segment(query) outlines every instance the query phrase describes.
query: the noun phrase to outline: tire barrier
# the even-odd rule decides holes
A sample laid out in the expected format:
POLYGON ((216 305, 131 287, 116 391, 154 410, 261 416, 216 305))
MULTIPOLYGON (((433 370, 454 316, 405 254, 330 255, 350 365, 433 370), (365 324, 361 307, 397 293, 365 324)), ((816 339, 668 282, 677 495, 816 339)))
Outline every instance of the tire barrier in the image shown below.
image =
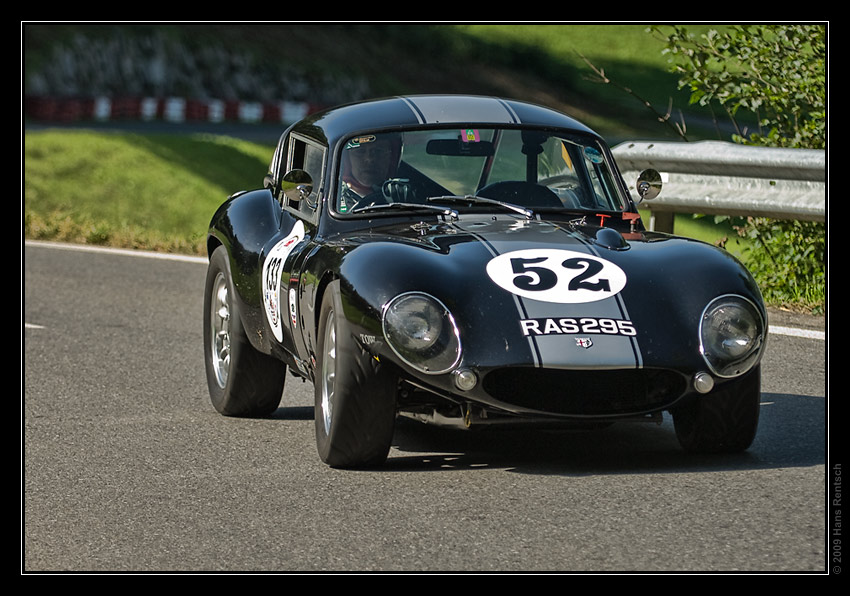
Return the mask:
POLYGON ((297 121, 322 107, 304 102, 285 101, 273 103, 247 102, 235 100, 168 98, 108 97, 80 98, 68 98, 29 96, 24 99, 24 115, 26 119, 39 122, 69 123, 91 121, 114 121, 119 120, 183 122, 199 121, 208 122, 278 123, 289 123, 297 121))

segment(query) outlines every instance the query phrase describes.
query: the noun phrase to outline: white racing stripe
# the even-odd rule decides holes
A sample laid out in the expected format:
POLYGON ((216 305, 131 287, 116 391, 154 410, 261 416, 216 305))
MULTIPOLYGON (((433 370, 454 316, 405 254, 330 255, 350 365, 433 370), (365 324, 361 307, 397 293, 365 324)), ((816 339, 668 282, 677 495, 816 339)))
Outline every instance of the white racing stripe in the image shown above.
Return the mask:
POLYGON ((511 108, 507 102, 496 98, 473 98, 469 99, 457 98, 448 106, 444 98, 423 96, 401 97, 421 123, 433 123, 450 121, 487 122, 514 124, 519 123, 519 117, 511 108))

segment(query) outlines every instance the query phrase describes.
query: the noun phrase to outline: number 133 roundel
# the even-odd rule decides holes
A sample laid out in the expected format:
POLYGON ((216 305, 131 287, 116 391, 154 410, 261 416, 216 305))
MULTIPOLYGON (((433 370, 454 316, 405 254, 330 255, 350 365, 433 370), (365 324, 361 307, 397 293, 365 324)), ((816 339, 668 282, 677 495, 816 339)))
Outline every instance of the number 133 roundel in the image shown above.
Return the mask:
POLYGON ((581 303, 594 302, 616 295, 625 287, 627 279, 623 270, 615 264, 601 258, 579 252, 555 249, 529 249, 499 255, 489 262, 486 269, 489 276, 498 285, 509 292, 523 297, 546 302, 561 303, 581 303))

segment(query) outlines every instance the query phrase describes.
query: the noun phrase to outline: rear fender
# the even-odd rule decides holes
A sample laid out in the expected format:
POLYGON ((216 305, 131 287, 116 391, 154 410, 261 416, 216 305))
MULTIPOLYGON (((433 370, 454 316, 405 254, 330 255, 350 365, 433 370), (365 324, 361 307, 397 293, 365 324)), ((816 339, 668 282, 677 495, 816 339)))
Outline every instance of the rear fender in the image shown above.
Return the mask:
POLYGON ((228 198, 215 213, 210 224, 207 243, 209 252, 219 245, 226 247, 233 279, 233 285, 239 305, 243 325, 253 346, 264 353, 270 353, 270 339, 263 311, 261 280, 262 263, 261 259, 264 249, 280 231, 283 215, 279 204, 267 189, 238 193, 228 198))

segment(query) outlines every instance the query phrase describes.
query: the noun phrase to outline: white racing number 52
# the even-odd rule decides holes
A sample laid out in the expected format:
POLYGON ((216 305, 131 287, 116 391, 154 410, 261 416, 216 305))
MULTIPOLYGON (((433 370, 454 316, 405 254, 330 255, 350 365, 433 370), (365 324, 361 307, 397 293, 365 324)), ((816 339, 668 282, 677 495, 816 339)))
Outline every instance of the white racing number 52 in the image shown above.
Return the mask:
POLYGON ((509 292, 523 297, 546 302, 563 303, 582 303, 593 302, 614 296, 626 286, 626 276, 622 269, 610 261, 591 255, 574 251, 555 249, 529 249, 502 254, 492 259, 486 267, 489 277, 498 285, 509 292))

